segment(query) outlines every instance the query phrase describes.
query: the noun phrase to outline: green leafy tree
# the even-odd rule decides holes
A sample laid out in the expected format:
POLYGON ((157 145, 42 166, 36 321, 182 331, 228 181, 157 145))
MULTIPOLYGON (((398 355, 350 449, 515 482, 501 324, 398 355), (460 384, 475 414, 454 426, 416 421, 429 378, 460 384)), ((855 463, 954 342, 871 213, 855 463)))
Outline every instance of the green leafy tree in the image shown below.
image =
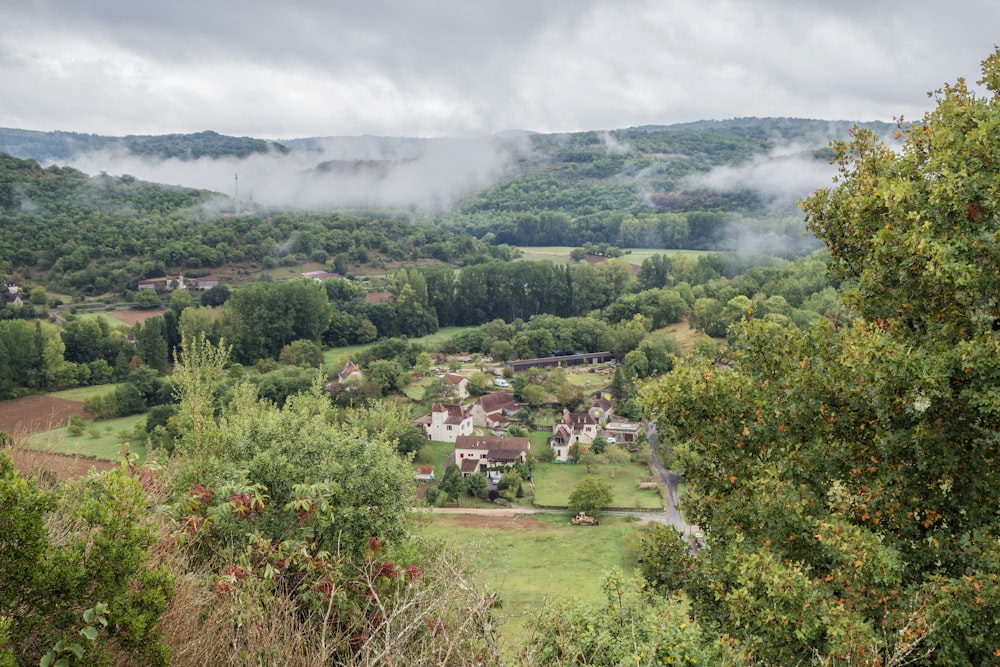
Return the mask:
POLYGON ((533 407, 537 408, 544 404, 547 394, 547 392, 543 386, 536 384, 529 384, 521 390, 520 394, 523 400, 533 407))
POLYGON ((0 585, 0 617, 14 619, 5 644, 21 664, 36 663, 55 646, 64 646, 67 653, 80 653, 81 664, 109 664, 114 653, 129 655, 142 664, 167 665, 171 659, 168 647, 160 641, 157 622, 173 592, 173 577, 161 566, 153 566, 149 552, 155 540, 152 528, 145 521, 148 501, 139 482, 123 468, 78 480, 57 494, 41 491, 33 480, 25 480, 16 473, 9 455, 0 451, 0 585), (106 614, 106 624, 94 622, 93 610, 99 606, 106 614))
POLYGON ((464 488, 464 483, 459 467, 452 462, 446 469, 439 485, 441 491, 451 501, 456 501, 464 488))
POLYGON ((469 474, 464 480, 465 489, 470 496, 477 496, 488 487, 489 483, 486 477, 486 475, 480 472, 469 474))
POLYGON ((750 320, 730 329, 732 371, 719 369, 708 360, 686 362, 647 388, 646 397, 687 481, 686 513, 711 536, 685 586, 695 617, 710 620, 767 664, 835 663, 860 655, 871 664, 973 665, 993 662, 1000 630, 1000 586, 995 575, 1000 552, 996 546, 1000 410, 994 379, 1000 368, 1000 338, 997 333, 1000 268, 991 238, 997 232, 997 162, 990 157, 1000 146, 1000 51, 985 60, 983 83, 992 94, 977 96, 961 81, 936 93, 936 107, 919 123, 899 128, 903 148, 893 151, 868 130, 856 130, 851 141, 834 144, 839 183, 804 202, 809 227, 827 244, 847 303, 862 317, 854 326, 837 328, 821 320, 803 335, 775 322, 750 320))
POLYGON ((571 514, 576 514, 582 511, 591 516, 599 517, 604 507, 612 506, 613 498, 613 492, 608 482, 588 474, 581 480, 570 494, 568 508, 571 514))

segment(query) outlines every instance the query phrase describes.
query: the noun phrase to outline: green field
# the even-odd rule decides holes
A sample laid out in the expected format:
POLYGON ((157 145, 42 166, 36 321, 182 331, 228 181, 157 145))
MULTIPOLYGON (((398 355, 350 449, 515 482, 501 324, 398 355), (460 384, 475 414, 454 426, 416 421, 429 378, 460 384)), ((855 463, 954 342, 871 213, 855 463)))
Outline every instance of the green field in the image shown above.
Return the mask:
POLYGON ((435 515, 430 522, 414 529, 418 535, 441 540, 460 550, 471 549, 482 568, 488 584, 500 593, 503 602, 504 634, 514 640, 520 639, 537 611, 549 599, 572 596, 591 601, 601 599, 602 574, 615 565, 630 572, 625 555, 626 537, 636 530, 636 524, 623 517, 609 517, 596 527, 572 527, 566 514, 540 514, 498 518, 435 515))
MULTIPOLYGON (((638 478, 649 476, 649 472, 643 467, 632 465, 624 466, 618 469, 613 479, 611 475, 611 466, 599 464, 592 467, 592 475, 610 483, 613 494, 613 506, 629 508, 662 509, 663 505, 661 497, 657 490, 639 490, 638 485, 638 478)), ((548 506, 567 506, 570 495, 578 483, 587 473, 585 466, 572 464, 540 463, 535 465, 533 476, 535 491, 535 500, 538 504, 548 506)))
MULTIPOLYGON (((556 264, 569 264, 569 255, 574 248, 569 246, 518 246, 522 253, 521 260, 534 261, 549 260, 556 264)), ((706 254, 714 254, 714 251, 704 251, 673 249, 659 249, 637 248, 622 250, 628 253, 619 258, 625 262, 641 266, 643 260, 656 254, 672 256, 682 256, 697 257, 706 254)))
POLYGON ((111 383, 113 384, 96 385, 92 386, 82 387, 54 392, 51 392, 47 395, 57 398, 76 401, 83 401, 93 396, 103 396, 114 391, 120 385, 111 383))
MULTIPOLYGON (((443 327, 433 334, 417 338, 410 339, 410 341, 418 343, 429 349, 433 349, 462 331, 476 327, 470 327, 454 326, 450 327, 443 327)), ((373 344, 369 343, 332 348, 324 351, 324 363, 332 366, 342 355, 352 359, 359 353, 369 348, 373 344)))
POLYGON ((130 453, 138 456, 139 461, 145 460, 147 453, 145 442, 135 442, 131 435, 132 431, 137 424, 146 420, 143 414, 96 422, 87 421, 81 436, 69 436, 65 427, 33 434, 26 441, 27 447, 71 455, 81 455, 106 460, 117 461, 121 460, 122 443, 128 440, 130 453), (92 426, 98 430, 98 437, 92 437, 90 431, 92 426))

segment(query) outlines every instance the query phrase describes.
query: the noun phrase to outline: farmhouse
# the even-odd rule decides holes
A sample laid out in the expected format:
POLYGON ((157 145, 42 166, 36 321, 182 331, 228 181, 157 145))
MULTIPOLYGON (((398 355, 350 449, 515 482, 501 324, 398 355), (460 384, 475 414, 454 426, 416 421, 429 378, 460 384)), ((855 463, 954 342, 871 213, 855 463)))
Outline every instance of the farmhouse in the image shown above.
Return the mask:
POLYGON ((195 288, 203 290, 208 290, 218 286, 219 282, 218 278, 214 276, 203 276, 189 281, 195 288))
POLYGON ((444 374, 444 379, 455 386, 455 397, 459 400, 463 400, 469 397, 469 393, 468 389, 469 379, 461 375, 452 373, 444 374))
POLYGON ((430 414, 417 419, 414 423, 421 428, 429 440, 455 443, 458 437, 471 435, 473 431, 473 423, 472 416, 466 412, 462 406, 455 404, 449 404, 433 403, 430 414))
POLYGON ((477 472, 486 472, 489 468, 510 467, 516 462, 527 463, 527 457, 530 451, 530 440, 526 437, 503 438, 497 437, 475 436, 458 436, 455 442, 454 460, 464 476, 477 472))
POLYGON ((572 413, 564 409, 563 418, 553 426, 553 433, 548 442, 553 451, 555 459, 564 462, 568 461, 571 447, 575 444, 591 445, 598 434, 598 421, 588 413, 572 413))
POLYGON ((608 421, 603 427, 602 435, 611 443, 624 444, 628 444, 636 442, 641 428, 641 423, 624 419, 616 416, 613 421, 608 421))
POLYGON ((516 404, 511 394, 505 391, 497 391, 480 397, 471 407, 470 411, 475 426, 487 428, 505 428, 509 420, 508 418, 516 414, 520 408, 516 404))
POLYGON ((319 271, 314 271, 301 273, 300 276, 311 279, 318 283, 321 283, 326 280, 335 279, 343 279, 342 275, 321 270, 319 271))
POLYGON ((175 289, 187 289, 184 277, 181 273, 180 275, 169 275, 162 277, 143 280, 138 282, 137 289, 142 290, 171 291, 175 289))
POLYGON ((601 424, 613 416, 613 404, 610 398, 610 394, 605 392, 601 392, 600 396, 596 399, 588 410, 588 412, 594 420, 601 424))

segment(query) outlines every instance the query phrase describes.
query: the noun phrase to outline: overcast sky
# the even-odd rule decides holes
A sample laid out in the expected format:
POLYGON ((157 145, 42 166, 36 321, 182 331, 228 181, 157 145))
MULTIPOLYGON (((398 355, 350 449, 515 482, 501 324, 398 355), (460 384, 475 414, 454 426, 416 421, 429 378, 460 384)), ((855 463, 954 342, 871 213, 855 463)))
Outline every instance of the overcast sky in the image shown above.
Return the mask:
POLYGON ((881 0, 362 0, 248 0, 2 0, 0 12, 0 126, 107 134, 192 132, 209 129, 232 135, 274 138, 370 134, 396 136, 482 136, 506 130, 570 131, 748 116, 775 116, 888 121, 900 114, 916 119, 932 106, 925 93, 961 76, 973 83, 980 76, 980 63, 1000 40, 1000 3, 981 0, 885 2, 881 0))

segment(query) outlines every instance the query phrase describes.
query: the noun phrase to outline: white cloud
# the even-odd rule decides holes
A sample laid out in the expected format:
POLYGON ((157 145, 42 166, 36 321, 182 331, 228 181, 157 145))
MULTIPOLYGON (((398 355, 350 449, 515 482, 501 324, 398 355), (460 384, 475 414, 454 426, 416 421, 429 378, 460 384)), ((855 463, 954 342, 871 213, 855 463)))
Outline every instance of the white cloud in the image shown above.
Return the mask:
POLYGON ((427 1, 380 0, 358 3, 294 0, 282 3, 174 0, 168 3, 127 3, 120 0, 37 0, 0 5, 0 125, 33 129, 63 129, 111 134, 185 132, 212 129, 229 134, 277 137, 366 134, 421 136, 485 135, 513 128, 546 131, 597 129, 751 115, 886 121, 899 114, 918 118, 930 105, 924 93, 960 76, 977 80, 979 63, 994 48, 1000 5, 964 0, 945 4, 922 0, 899 5, 852 0, 836 3, 795 0, 546 0, 427 1))

